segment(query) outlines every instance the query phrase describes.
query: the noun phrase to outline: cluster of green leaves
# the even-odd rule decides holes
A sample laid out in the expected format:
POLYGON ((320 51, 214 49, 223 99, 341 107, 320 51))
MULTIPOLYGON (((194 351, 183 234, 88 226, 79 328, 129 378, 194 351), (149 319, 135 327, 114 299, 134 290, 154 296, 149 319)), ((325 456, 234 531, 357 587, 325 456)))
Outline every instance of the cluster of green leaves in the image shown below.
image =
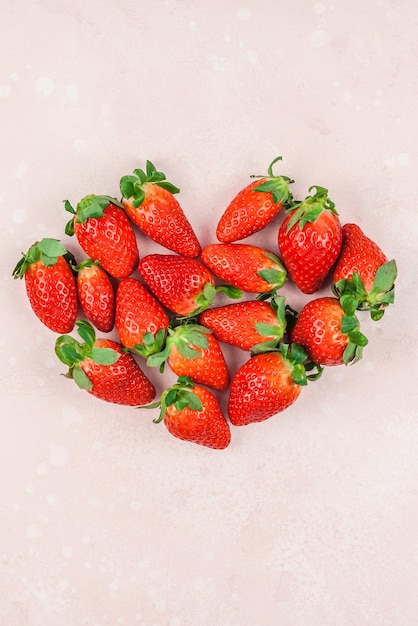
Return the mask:
POLYGON ((178 193, 180 189, 168 181, 164 173, 157 170, 153 163, 147 159, 145 171, 141 169, 134 169, 132 175, 123 176, 120 181, 120 190, 123 198, 130 200, 135 208, 138 208, 143 202, 145 198, 145 193, 142 187, 147 183, 152 183, 174 194, 178 193))

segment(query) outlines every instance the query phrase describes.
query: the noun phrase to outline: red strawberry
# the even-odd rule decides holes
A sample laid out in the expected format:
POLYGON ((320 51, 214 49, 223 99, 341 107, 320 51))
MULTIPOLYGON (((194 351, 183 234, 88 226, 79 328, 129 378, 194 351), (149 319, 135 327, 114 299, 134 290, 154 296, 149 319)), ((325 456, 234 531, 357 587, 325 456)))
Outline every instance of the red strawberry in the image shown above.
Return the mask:
POLYGON ((200 323, 210 329, 218 340, 235 346, 245 350, 250 350, 257 346, 267 350, 276 345, 283 336, 286 328, 285 303, 284 297, 276 295, 270 303, 264 301, 254 300, 245 301, 208 309, 201 314, 199 318, 200 323))
POLYGON ((142 231, 153 240, 168 249, 188 257, 197 257, 200 253, 200 245, 191 225, 179 203, 173 194, 178 193, 179 189, 167 181, 164 173, 157 171, 155 167, 151 162, 147 160, 145 173, 142 169, 135 169, 133 175, 123 176, 120 182, 120 188, 122 195, 122 201, 127 215, 136 225, 142 231))
POLYGON ((255 293, 268 293, 273 292, 282 286, 286 279, 286 271, 279 259, 269 251, 249 244, 229 243, 211 244, 204 248, 201 257, 203 262, 217 277, 231 285, 246 292, 255 293))
POLYGON ((161 371, 166 361, 171 370, 179 376, 187 376, 193 381, 219 390, 227 388, 230 378, 228 367, 218 342, 207 328, 193 323, 184 323, 168 330, 168 335, 164 349, 159 353, 150 356, 146 363, 150 366, 159 366, 161 371))
POLYGON ((116 295, 116 329, 121 343, 126 348, 145 357, 161 350, 164 342, 169 321, 167 314, 159 302, 144 285, 132 277, 128 277, 119 282, 116 295))
POLYGON ((34 243, 19 261, 13 271, 13 278, 18 279, 25 278, 25 284, 28 298, 33 311, 40 321, 52 331, 58 333, 66 333, 72 330, 77 317, 78 305, 76 282, 70 263, 75 266, 75 259, 57 239, 45 238, 38 242, 34 243))
POLYGON ((113 286, 108 275, 98 262, 90 259, 83 262, 77 267, 77 288, 80 304, 86 316, 97 329, 102 332, 110 332, 114 326, 115 312, 115 295, 113 286))
POLYGON ((218 291, 224 291, 231 297, 240 297, 242 294, 236 290, 229 289, 224 286, 215 287, 213 277, 206 267, 198 260, 176 255, 169 255, 151 254, 142 258, 138 268, 141 276, 152 292, 165 307, 180 316, 188 316, 195 315, 209 306, 218 291))
POLYGON ((79 342, 70 335, 62 335, 56 340, 55 351, 58 357, 69 369, 66 376, 73 379, 79 387, 86 390, 97 398, 113 403, 132 406, 139 406, 151 402, 155 397, 156 391, 154 386, 141 369, 131 354, 124 352, 121 345, 109 339, 96 338, 94 328, 87 322, 80 320, 76 322, 78 332, 84 343, 79 342))
POLYGON ((309 294, 316 292, 324 281, 336 260, 341 249, 342 237, 342 232, 340 223, 334 203, 328 198, 328 192, 325 188, 316 186, 308 190, 316 189, 314 196, 307 196, 303 202, 294 204, 279 230, 278 241, 279 249, 285 265, 292 279, 302 292, 309 294))
POLYGON ((215 449, 224 449, 229 446, 231 439, 230 428, 214 395, 208 390, 198 385, 194 385, 187 377, 180 377, 175 385, 164 391, 159 401, 145 408, 152 408, 161 407, 160 417, 153 421, 157 422, 163 421, 169 433, 180 439, 215 449))
POLYGON ((283 207, 289 205, 293 199, 289 189, 289 183, 295 182, 286 176, 274 176, 272 169, 274 164, 283 158, 278 157, 269 165, 267 177, 258 176, 259 180, 253 181, 238 193, 227 207, 220 219, 216 230, 216 234, 219 241, 227 243, 243 239, 260 230, 270 223, 283 207))
POLYGON ((290 349, 286 344, 282 344, 280 350, 262 353, 253 356, 240 367, 232 379, 228 407, 228 412, 231 422, 236 426, 246 425, 250 423, 263 421, 284 410, 294 403, 301 393, 301 385, 306 385, 308 379, 315 379, 319 374, 307 376, 303 364, 307 356, 305 352, 300 346, 292 345, 290 349))
POLYGON ((130 275, 136 269, 139 259, 138 248, 133 228, 122 207, 116 200, 107 196, 90 195, 79 201, 76 211, 67 200, 64 208, 75 216, 67 224, 65 233, 70 236, 75 233, 79 244, 86 254, 93 259, 98 261, 105 270, 114 278, 122 278, 130 275))
POLYGON ((377 244, 365 235, 357 224, 347 224, 342 227, 343 239, 342 249, 335 268, 333 277, 335 294, 344 298, 345 307, 350 306, 353 312, 357 309, 370 311, 372 319, 377 320, 383 316, 385 308, 394 301, 394 284, 397 273, 397 269, 395 260, 388 261, 387 257, 377 244))
POLYGON ((332 366, 358 361, 361 357, 363 348, 367 343, 367 338, 360 332, 359 323, 356 317, 352 315, 346 315, 338 299, 330 297, 322 297, 310 301, 302 309, 291 332, 291 341, 301 345, 305 349, 310 359, 321 365, 332 366))

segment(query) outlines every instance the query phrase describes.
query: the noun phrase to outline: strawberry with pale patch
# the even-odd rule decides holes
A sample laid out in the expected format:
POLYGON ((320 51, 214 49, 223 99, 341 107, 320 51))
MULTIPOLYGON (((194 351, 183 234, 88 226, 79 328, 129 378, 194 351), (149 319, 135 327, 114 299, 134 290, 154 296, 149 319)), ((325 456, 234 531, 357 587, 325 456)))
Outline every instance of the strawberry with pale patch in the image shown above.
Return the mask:
POLYGON ((27 294, 31 308, 39 320, 52 331, 58 333, 67 333, 73 329, 78 313, 78 302, 76 282, 73 269, 76 264, 74 257, 58 240, 51 238, 44 238, 39 242, 35 242, 22 257, 13 270, 13 278, 18 279, 24 278, 27 294))
POLYGON ((139 366, 132 354, 125 352, 120 344, 107 338, 97 338, 94 329, 90 323, 79 319, 76 323, 78 333, 82 342, 69 335, 63 335, 57 338, 55 346, 55 352, 60 361, 68 367, 67 378, 73 379, 78 386, 94 396, 107 402, 131 406, 139 406, 149 403, 155 398, 156 392, 155 387, 139 366))
POLYGON ((374 241, 365 235, 358 225, 349 223, 344 225, 342 229, 343 239, 342 248, 335 267, 333 276, 334 292, 351 311, 357 310, 368 310, 373 320, 377 321, 382 317, 387 306, 394 302, 395 288, 395 281, 397 274, 397 268, 395 260, 389 261, 386 255, 374 241))
POLYGON ((200 245, 196 235, 187 217, 175 196, 180 190, 166 179, 165 174, 157 170, 153 163, 147 160, 145 171, 141 169, 135 169, 132 175, 123 176, 120 181, 120 188, 122 195, 122 203, 128 216, 140 230, 157 243, 168 249, 181 255, 194 258, 200 254, 200 245))
POLYGON ((279 156, 272 161, 268 168, 267 176, 251 176, 257 179, 246 186, 236 195, 226 208, 217 225, 216 236, 220 242, 229 243, 243 239, 262 229, 268 225, 284 207, 292 205, 292 195, 288 184, 295 182, 286 176, 281 176, 273 174, 273 166, 283 158, 279 156))

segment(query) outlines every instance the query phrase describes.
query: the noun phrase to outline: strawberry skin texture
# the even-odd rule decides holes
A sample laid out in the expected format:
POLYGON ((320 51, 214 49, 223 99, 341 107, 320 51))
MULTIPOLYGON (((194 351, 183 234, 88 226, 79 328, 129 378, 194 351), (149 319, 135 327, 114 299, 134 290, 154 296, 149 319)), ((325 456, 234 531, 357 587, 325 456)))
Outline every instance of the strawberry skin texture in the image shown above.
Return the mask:
POLYGON ((334 366, 343 364, 343 354, 348 344, 349 338, 347 334, 343 334, 341 330, 342 319, 344 314, 338 299, 330 297, 325 297, 312 300, 303 307, 291 332, 291 341, 300 345, 305 349, 310 359, 323 366, 334 366))
POLYGON ((169 323, 169 319, 164 309, 155 297, 150 293, 148 289, 137 280, 131 277, 127 277, 119 282, 116 294, 116 318, 115 322, 116 328, 120 341, 124 347, 129 348, 143 344, 143 335, 149 333, 156 335, 159 330, 166 330, 169 323))
POLYGON ((268 179, 264 178, 252 182, 238 193, 228 206, 221 217, 217 226, 216 233, 217 239, 221 242, 228 243, 243 239, 260 230, 273 220, 283 207, 282 203, 274 203, 271 193, 262 192, 258 192, 254 189, 268 179))
POLYGON ((190 223, 177 199, 168 191, 152 183, 144 183, 143 188, 145 197, 140 206, 136 208, 132 203, 132 199, 122 198, 122 202, 125 208, 126 214, 137 227, 155 242, 172 251, 184 256, 191 257, 199 256, 201 249, 200 244, 190 223))
POLYGON ((103 212, 103 217, 90 217, 84 222, 77 222, 77 216, 74 217, 74 231, 80 246, 89 257, 98 261, 105 270, 114 278, 123 278, 128 276, 136 269, 139 259, 138 247, 132 225, 122 209, 110 202, 103 212))
POLYGON ((167 407, 163 421, 168 431, 174 436, 182 440, 191 442, 211 448, 216 449, 224 449, 229 446, 231 439, 231 435, 229 426, 221 410, 218 402, 214 395, 208 390, 203 387, 197 385, 193 388, 193 392, 199 398, 202 404, 202 410, 196 410, 192 409, 187 406, 181 410, 177 409, 174 404, 167 407))
POLYGON ((192 381, 220 390, 226 389, 229 385, 230 379, 229 371, 221 349, 218 342, 214 336, 210 334, 207 336, 208 348, 200 348, 192 344, 188 344, 194 349, 201 353, 195 358, 186 358, 181 355, 176 345, 172 345, 167 362, 171 370, 179 376, 188 376, 192 381))
POLYGON ((63 256, 59 256, 54 266, 45 266, 42 261, 31 263, 24 273, 26 290, 32 310, 41 322, 52 331, 58 333, 67 333, 72 330, 77 317, 78 303, 76 281, 70 266, 63 256))
POLYGON ((280 328, 280 324, 271 306, 266 302, 255 300, 251 301, 245 301, 208 309, 200 314, 199 320, 201 324, 210 329, 217 340, 236 346, 242 350, 249 351, 256 344, 275 339, 278 336, 273 334, 265 336, 259 333, 256 328, 256 323, 262 323, 280 328))
POLYGON ((280 352, 271 352, 256 355, 252 357, 238 369, 232 380, 228 405, 228 413, 231 423, 236 426, 240 426, 263 421, 284 410, 294 403, 299 396, 302 388, 292 380, 291 371, 280 352))
POLYGON ((180 316, 188 316, 198 309, 198 299, 207 284, 214 285, 214 279, 206 267, 195 259, 174 255, 151 254, 142 258, 138 267, 141 277, 160 302, 169 310, 180 316))
POLYGON ((100 365, 87 356, 80 365, 94 386, 87 392, 94 396, 107 402, 131 406, 139 406, 149 403, 155 398, 156 392, 155 387, 141 369, 131 354, 124 352, 118 343, 108 339, 98 339, 94 342, 95 348, 110 348, 117 351, 121 355, 113 365, 100 365))
POLYGON ((282 274, 281 287, 285 280, 285 270, 278 259, 273 260, 269 251, 249 244, 231 243, 221 243, 217 244, 210 244, 203 249, 201 256, 203 262, 215 276, 231 285, 249 293, 266 293, 271 291, 274 285, 260 276, 259 272, 267 270, 277 270, 282 274))
POLYGON ((340 253, 342 242, 342 230, 338 217, 330 212, 322 212, 315 222, 307 222, 301 230, 297 222, 287 233, 287 228, 292 215, 288 215, 283 222, 279 230, 278 241, 279 249, 285 265, 293 281, 302 292, 308 294, 315 293, 320 287, 330 271, 340 253))
POLYGON ((115 294, 113 286, 106 272, 96 263, 92 263, 81 267, 77 274, 77 288, 80 304, 86 316, 99 331, 108 333, 113 329, 115 316, 115 294))
POLYGON ((363 282, 366 291, 371 291, 375 275, 378 268, 389 260, 384 253, 376 243, 365 235, 359 226, 355 224, 345 224, 342 229, 343 240, 341 252, 334 270, 333 281, 335 283, 344 278, 351 279, 354 272, 359 274, 363 282))

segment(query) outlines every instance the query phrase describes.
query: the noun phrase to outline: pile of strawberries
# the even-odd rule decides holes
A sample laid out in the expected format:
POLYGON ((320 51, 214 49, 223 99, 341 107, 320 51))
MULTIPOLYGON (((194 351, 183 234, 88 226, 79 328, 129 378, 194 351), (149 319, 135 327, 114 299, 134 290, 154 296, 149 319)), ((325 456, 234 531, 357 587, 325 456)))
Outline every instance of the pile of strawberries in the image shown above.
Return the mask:
POLYGON ((67 200, 64 206, 71 216, 64 233, 75 236, 86 258, 78 262, 57 238, 45 238, 33 244, 15 266, 13 277, 24 278, 30 305, 41 322, 56 334, 55 354, 68 369, 67 375, 82 389, 105 401, 137 407, 161 408, 156 422, 163 421, 172 436, 221 450, 231 442, 231 424, 238 426, 265 420, 293 404, 308 381, 316 381, 325 367, 353 363, 360 359, 367 339, 361 331, 357 311, 368 311, 377 322, 393 299, 397 266, 356 224, 342 224, 325 187, 313 186, 304 201, 295 201, 289 187, 293 180, 273 173, 273 167, 282 157, 277 157, 270 165, 266 176, 254 178, 228 205, 216 226, 217 241, 202 250, 194 231, 175 195, 179 190, 150 162, 120 180, 121 201, 108 196, 88 195, 73 208, 67 200), (298 312, 287 304, 280 290, 288 278, 305 294, 315 294, 330 275, 333 289, 328 297, 314 297, 298 312), (280 212, 283 218, 277 232, 280 257, 269 250, 247 243, 238 243, 270 224, 280 212), (176 383, 161 392, 158 401, 156 388, 147 376, 146 367, 157 367, 162 373, 166 364, 178 378, 176 383), (248 353, 248 358, 232 377, 221 346, 222 341, 248 353), (139 257, 136 228, 168 251, 139 257), (216 396, 211 390, 228 390, 227 417, 223 413, 216 396), (218 292, 238 301, 215 307, 218 292), (106 335, 115 329, 119 341, 106 337, 96 338, 96 330, 106 335), (69 334, 76 328, 78 337, 69 334))

